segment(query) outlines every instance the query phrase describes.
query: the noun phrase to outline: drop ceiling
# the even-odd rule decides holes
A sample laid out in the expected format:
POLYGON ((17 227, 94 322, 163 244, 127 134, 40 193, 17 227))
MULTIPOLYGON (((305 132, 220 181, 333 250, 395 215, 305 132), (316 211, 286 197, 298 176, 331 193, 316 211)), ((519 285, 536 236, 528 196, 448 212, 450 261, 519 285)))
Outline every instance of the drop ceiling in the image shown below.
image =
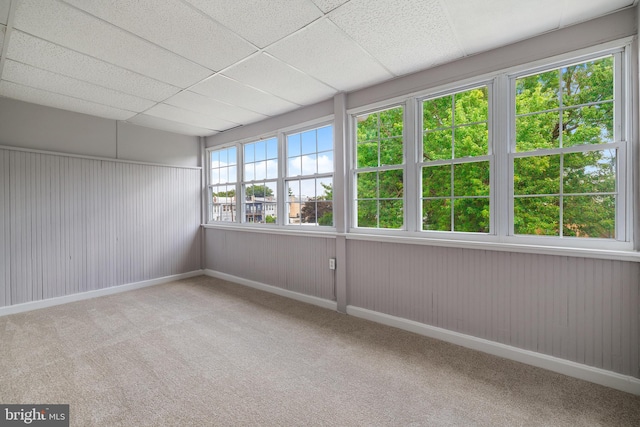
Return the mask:
POLYGON ((0 0, 0 96, 189 135, 207 136, 274 116, 333 97, 337 92, 348 92, 580 22, 635 5, 633 0, 227 0, 0 0))

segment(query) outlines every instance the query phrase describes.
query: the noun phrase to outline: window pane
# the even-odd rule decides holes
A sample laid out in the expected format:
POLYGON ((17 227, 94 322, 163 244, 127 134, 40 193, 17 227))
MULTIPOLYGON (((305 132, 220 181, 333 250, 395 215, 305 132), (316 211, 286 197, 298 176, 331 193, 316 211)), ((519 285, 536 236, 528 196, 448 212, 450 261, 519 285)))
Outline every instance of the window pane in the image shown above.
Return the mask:
POLYGON ((373 199, 377 197, 377 172, 367 172, 363 173, 357 173, 357 199, 373 199))
POLYGON ((402 228, 404 223, 403 216, 403 204, 402 200, 380 200, 379 205, 379 228, 391 228, 395 229, 402 228))
POLYGON ((328 173, 333 172, 333 166, 334 168, 333 159, 333 151, 323 152, 318 154, 318 173, 328 173))
POLYGON ((488 198, 480 198, 468 199, 458 199, 454 201, 454 231, 463 232, 473 232, 488 233, 490 220, 490 204, 488 198))
POLYGON ((302 154, 308 154, 313 153, 317 151, 316 142, 316 133, 315 129, 311 130, 301 133, 302 145, 302 154))
POLYGON ((451 208, 450 199, 427 199, 423 201, 423 213, 422 224, 423 230, 451 231, 451 208))
POLYGON ((563 114, 563 146, 567 147, 584 144, 597 144, 613 142, 613 103, 601 104, 578 108, 573 108, 565 110, 563 114))
POLYGON ((441 165, 443 166, 424 167, 422 171, 422 191, 423 197, 451 196, 451 165, 441 165))
POLYGON ((565 106, 577 105, 613 99, 613 57, 606 57, 598 60, 575 65, 568 67, 562 68, 562 99, 565 106))
POLYGON ((237 166, 232 166, 228 168, 228 178, 229 182, 235 182, 237 179, 237 166))
POLYGON ((211 169, 211 184, 219 184, 220 182, 220 169, 216 169, 218 168, 214 169, 211 169))
POLYGON ((333 206, 331 201, 319 201, 317 204, 317 221, 319 226, 333 226, 333 206))
POLYGON ((245 164, 244 173, 244 180, 249 181, 254 180, 255 178, 254 167, 254 163, 248 163, 250 164, 245 164))
POLYGON ((372 142, 359 143, 357 146, 357 168, 368 167, 378 167, 378 141, 372 142))
POLYGON ((488 196, 490 189, 489 183, 490 173, 490 166, 488 161, 483 162, 478 162, 458 164, 454 165, 454 196, 488 196))
POLYGON ((564 184, 563 193, 591 193, 612 192, 616 192, 616 174, 615 170, 616 162, 616 150, 604 150, 579 153, 570 153, 564 155, 564 184))
POLYGON ((289 159, 288 164, 288 176, 296 176, 301 175, 302 169, 302 157, 300 156, 298 157, 294 157, 289 159))
POLYGON ((232 165, 237 165, 237 152, 236 147, 231 147, 227 149, 228 158, 227 160, 227 164, 232 165))
POLYGON ((514 194, 519 195, 529 195, 558 194, 560 190, 560 155, 553 155, 551 156, 536 156, 514 159, 514 194))
POLYGON ((277 218, 277 187, 275 182, 266 182, 261 184, 247 185, 243 186, 244 199, 243 208, 245 217, 244 220, 249 223, 275 223, 277 218))
POLYGON ((381 199, 390 198, 397 198, 401 199, 403 196, 403 171, 400 170, 379 171, 379 196, 381 199))
POLYGON ((288 181, 287 184, 287 190, 289 198, 289 201, 299 201, 300 195, 301 195, 300 190, 300 181, 296 180, 294 181, 288 181))
POLYGON ((267 173, 267 179, 276 179, 278 176, 278 163, 276 159, 271 159, 273 160, 268 160, 266 161, 267 173))
POLYGON ((319 200, 329 200, 329 201, 333 199, 333 189, 332 187, 333 179, 331 178, 316 179, 316 194, 319 200))
POLYGON ((380 165, 397 165, 403 163, 403 142, 401 136, 400 138, 382 139, 380 146, 380 165))
POLYGON ((255 178, 253 179, 260 180, 266 179, 266 161, 259 161, 255 163, 255 178))
POLYGON ((455 149, 455 157, 458 158, 473 156, 488 155, 488 128, 486 123, 482 124, 472 125, 455 128, 455 139, 454 143, 455 149))
POLYGON ((313 179, 300 180, 301 196, 301 201, 304 202, 310 199, 315 199, 316 195, 316 181, 317 180, 313 179))
POLYGON ((212 151, 210 154, 210 167, 212 168, 216 168, 220 166, 219 162, 220 156, 220 152, 218 151, 212 151))
POLYGON ((276 138, 272 138, 266 141, 267 147, 267 159, 277 159, 278 157, 277 140, 276 138))
POLYGON ((449 96, 423 101, 423 128, 425 131, 443 128, 448 128, 452 126, 451 116, 452 114, 452 97, 450 96, 449 96))
POLYGON ((300 224, 301 220, 301 204, 299 203, 289 203, 287 204, 288 212, 288 224, 300 224))
POLYGON ((559 118, 560 116, 558 112, 551 112, 549 113, 544 113, 518 117, 516 119, 516 151, 521 152, 532 151, 538 149, 543 149, 558 148, 560 144, 559 139, 559 118))
POLYGON ((525 197, 523 198, 514 198, 514 234, 559 236, 559 219, 560 215, 559 202, 559 197, 525 197))
POLYGON ((380 138, 402 137, 403 133, 403 108, 401 107, 391 109, 382 111, 379 113, 380 117, 380 138))
POLYGON ((265 141, 259 141, 255 143, 255 160, 257 161, 261 161, 266 159, 266 145, 265 141))
POLYGON ((298 156, 301 154, 301 139, 300 134, 296 134, 292 135, 289 135, 287 138, 288 150, 287 154, 289 157, 298 156))
POLYGON ((455 125, 477 122, 486 122, 488 119, 488 87, 483 87, 481 88, 475 89, 455 94, 454 96, 455 102, 455 125))
POLYGON ((436 131, 425 133, 423 137, 423 157, 424 161, 428 161, 448 159, 452 158, 452 129, 445 129, 447 130, 436 131))
POLYGON ((369 141, 377 141, 379 138, 378 115, 377 113, 373 113, 367 115, 357 116, 357 139, 358 143, 369 141))
POLYGON ((317 221, 317 208, 316 201, 312 199, 313 200, 308 200, 302 205, 301 209, 300 222, 304 224, 310 224, 308 223, 315 224, 317 221))
POLYGON ((317 173, 317 160, 315 154, 307 154, 302 156, 302 175, 311 175, 317 173))
POLYGON ((559 72, 556 70, 521 78, 516 80, 516 114, 523 114, 559 108, 559 72))
POLYGON ((232 222, 236 220, 237 216, 235 202, 235 186, 214 186, 212 189, 212 194, 209 217, 210 221, 219 221, 232 222))
POLYGON ((563 199, 563 236, 583 237, 602 238, 615 239, 615 222, 616 198, 612 194, 611 196, 565 196, 563 199))
POLYGON ((375 228, 378 226, 377 221, 377 200, 360 200, 356 202, 357 210, 357 227, 370 227, 375 228))
POLYGON ((245 144, 244 147, 244 164, 255 161, 255 149, 254 144, 245 144))
POLYGON ((324 151, 333 150, 333 126, 326 126, 317 130, 317 136, 318 140, 317 143, 318 147, 318 151, 324 151))

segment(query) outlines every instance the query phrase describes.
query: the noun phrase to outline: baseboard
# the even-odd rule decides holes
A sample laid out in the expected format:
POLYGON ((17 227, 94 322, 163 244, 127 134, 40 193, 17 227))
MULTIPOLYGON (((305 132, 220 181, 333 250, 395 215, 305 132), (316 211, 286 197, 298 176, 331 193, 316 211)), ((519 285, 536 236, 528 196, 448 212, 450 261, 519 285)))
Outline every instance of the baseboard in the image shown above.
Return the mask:
POLYGON ((49 307, 87 299, 119 293, 156 285, 167 283, 177 280, 203 275, 203 270, 197 270, 191 272, 174 275, 116 286, 58 297, 12 305, 10 306, 0 307, 0 316, 8 315, 49 307))
POLYGON ((211 277, 217 278, 253 288, 282 296, 328 309, 336 311, 337 309, 337 302, 288 290, 265 284, 260 282, 254 281, 228 274, 212 270, 208 269, 204 270, 204 274, 211 277))
POLYGON ((640 396, 640 379, 546 355, 467 335, 428 325, 414 321, 385 314, 366 309, 353 306, 347 306, 347 314, 440 340, 501 357, 541 368, 591 382, 640 396))

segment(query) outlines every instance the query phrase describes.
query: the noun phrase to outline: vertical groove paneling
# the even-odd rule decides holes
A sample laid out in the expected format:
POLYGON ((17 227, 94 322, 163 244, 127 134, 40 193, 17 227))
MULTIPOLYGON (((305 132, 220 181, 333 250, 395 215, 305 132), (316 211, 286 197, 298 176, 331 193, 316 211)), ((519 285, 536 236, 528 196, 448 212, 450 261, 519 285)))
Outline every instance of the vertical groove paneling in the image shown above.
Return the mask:
POLYGON ((199 219, 200 170, 124 163, 0 149, 0 306, 12 305, 192 271, 200 268, 199 219))
POLYGON ((335 257, 335 244, 333 239, 320 237, 277 235, 238 231, 206 229, 207 255, 206 268, 301 293, 326 299, 334 300, 334 272, 328 268, 328 259, 335 257))
POLYGON ((347 245, 348 304, 384 313, 593 366, 640 378, 640 291, 640 263, 619 261, 422 246, 348 240, 347 245))

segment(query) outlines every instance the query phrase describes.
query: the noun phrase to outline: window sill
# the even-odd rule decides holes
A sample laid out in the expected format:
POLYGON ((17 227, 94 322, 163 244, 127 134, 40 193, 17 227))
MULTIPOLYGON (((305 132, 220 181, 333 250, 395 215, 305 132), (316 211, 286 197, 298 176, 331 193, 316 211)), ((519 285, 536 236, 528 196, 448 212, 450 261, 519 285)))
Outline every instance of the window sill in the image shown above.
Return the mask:
POLYGON ((408 244, 432 246, 467 249, 486 250, 506 252, 536 254, 601 259, 635 262, 640 262, 640 252, 629 250, 613 250, 567 247, 499 242, 462 240, 431 238, 419 236, 399 236, 372 234, 367 234, 360 232, 346 233, 347 240, 371 241, 386 243, 408 244))
POLYGON ((322 230, 317 230, 317 226, 312 229, 299 226, 280 226, 258 225, 224 224, 203 224, 202 227, 206 229, 214 229, 236 231, 257 233, 268 234, 298 236, 307 236, 323 238, 336 238, 336 232, 334 227, 322 227, 322 230))

